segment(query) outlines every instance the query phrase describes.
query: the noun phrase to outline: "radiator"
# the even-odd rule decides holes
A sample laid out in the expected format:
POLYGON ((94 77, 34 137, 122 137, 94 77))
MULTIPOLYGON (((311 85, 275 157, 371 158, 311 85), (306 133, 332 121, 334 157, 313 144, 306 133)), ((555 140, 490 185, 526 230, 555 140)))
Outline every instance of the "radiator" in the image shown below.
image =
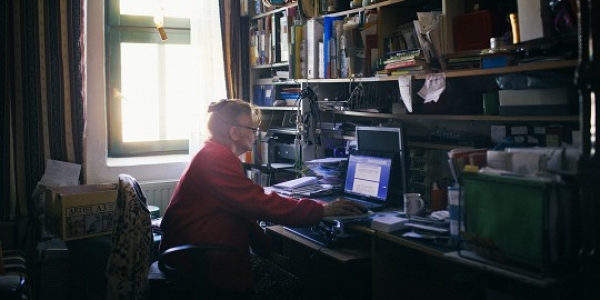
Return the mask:
POLYGON ((148 201, 148 205, 153 205, 160 208, 161 217, 163 215, 166 208, 177 184, 179 180, 171 180, 144 181, 138 182, 141 188, 148 201))

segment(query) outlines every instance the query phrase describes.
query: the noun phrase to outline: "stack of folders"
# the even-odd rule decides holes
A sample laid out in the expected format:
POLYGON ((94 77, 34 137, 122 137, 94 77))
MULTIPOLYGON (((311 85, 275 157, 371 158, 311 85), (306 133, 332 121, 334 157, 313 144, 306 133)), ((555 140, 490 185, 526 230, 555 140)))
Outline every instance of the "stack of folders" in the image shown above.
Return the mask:
POLYGON ((332 186, 327 184, 320 184, 317 177, 309 176, 299 178, 279 183, 273 186, 272 185, 272 190, 280 194, 290 196, 304 196, 308 197, 327 192, 332 190, 332 186))
POLYGON ((477 170, 484 166, 486 162, 486 154, 488 149, 484 148, 480 148, 476 149, 472 148, 457 148, 448 152, 449 159, 448 159, 450 170, 453 176, 454 181, 459 183, 460 175, 463 171, 468 170, 474 168, 477 170))
POLYGON ((419 234, 419 237, 426 238, 449 238, 450 230, 450 225, 449 220, 439 220, 429 217, 411 217, 409 222, 404 225, 412 229, 412 232, 408 233, 407 237, 408 236, 416 237, 415 234, 419 234))

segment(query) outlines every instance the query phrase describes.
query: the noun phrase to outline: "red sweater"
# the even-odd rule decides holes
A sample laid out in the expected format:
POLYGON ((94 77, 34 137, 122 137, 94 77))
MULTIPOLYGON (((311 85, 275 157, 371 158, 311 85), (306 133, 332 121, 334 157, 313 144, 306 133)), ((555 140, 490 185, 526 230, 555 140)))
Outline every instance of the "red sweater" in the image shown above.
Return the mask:
POLYGON ((250 261, 249 248, 260 255, 270 252, 270 239, 257 224, 256 220, 267 221, 290 226, 307 226, 315 224, 323 217, 323 206, 309 199, 295 200, 279 196, 275 193, 265 194, 263 188, 244 176, 239 158, 223 145, 212 141, 206 141, 182 175, 161 221, 162 237, 160 248, 161 252, 171 247, 184 244, 194 244, 211 243, 234 246, 239 251, 235 253, 225 252, 211 253, 209 267, 212 284, 223 289, 239 291, 251 291, 253 282, 250 261))

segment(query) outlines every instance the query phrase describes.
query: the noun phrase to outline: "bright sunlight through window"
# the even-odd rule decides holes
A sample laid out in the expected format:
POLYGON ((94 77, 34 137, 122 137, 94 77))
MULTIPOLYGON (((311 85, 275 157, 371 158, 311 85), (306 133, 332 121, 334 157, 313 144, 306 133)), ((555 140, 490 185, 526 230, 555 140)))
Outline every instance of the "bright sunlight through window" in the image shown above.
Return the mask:
POLYGON ((109 83, 112 94, 109 104, 109 155, 117 156, 149 155, 190 152, 196 150, 188 148, 199 142, 189 140, 201 136, 201 128, 206 116, 206 106, 209 102, 226 97, 223 64, 219 9, 219 1, 171 0, 109 0, 110 8, 108 39, 109 45, 109 83), (158 15, 162 19, 168 38, 162 41, 154 21, 158 15))

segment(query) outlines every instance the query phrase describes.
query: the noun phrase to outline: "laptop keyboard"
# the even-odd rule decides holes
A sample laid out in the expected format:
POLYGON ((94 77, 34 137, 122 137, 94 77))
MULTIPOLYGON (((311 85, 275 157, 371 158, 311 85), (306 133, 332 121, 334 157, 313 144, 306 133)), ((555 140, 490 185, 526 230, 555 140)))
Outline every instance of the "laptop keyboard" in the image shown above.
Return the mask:
POLYGON ((385 207, 381 204, 370 202, 363 200, 352 198, 348 198, 347 196, 343 196, 339 198, 342 199, 355 202, 360 204, 362 205, 369 210, 376 211, 376 210, 380 210, 384 208, 385 207))

